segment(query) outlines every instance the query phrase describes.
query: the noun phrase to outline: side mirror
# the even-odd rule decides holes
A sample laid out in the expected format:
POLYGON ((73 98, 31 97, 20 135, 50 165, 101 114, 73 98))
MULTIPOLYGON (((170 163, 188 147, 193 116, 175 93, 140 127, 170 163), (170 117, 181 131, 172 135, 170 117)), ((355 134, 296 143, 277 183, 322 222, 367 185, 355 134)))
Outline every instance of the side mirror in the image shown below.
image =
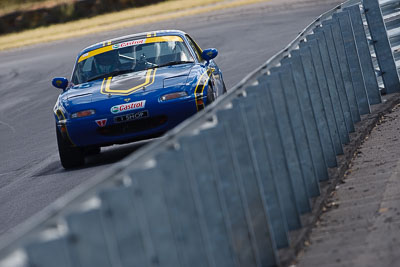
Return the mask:
POLYGON ((68 83, 69 83, 67 78, 61 77, 57 77, 52 80, 52 85, 57 88, 59 88, 63 90, 65 90, 68 85, 68 83))
POLYGON ((201 55, 203 59, 207 61, 208 64, 210 60, 215 58, 218 54, 218 50, 214 48, 211 48, 203 50, 202 55, 201 55))

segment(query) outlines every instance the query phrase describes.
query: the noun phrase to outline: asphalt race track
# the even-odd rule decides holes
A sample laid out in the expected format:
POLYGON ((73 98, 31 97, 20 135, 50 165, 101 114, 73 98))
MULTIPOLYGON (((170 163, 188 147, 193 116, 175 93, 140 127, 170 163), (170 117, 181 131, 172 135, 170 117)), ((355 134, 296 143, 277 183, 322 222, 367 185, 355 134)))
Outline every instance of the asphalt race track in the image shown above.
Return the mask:
POLYGON ((76 170, 65 171, 59 162, 52 109, 60 91, 50 85, 51 79, 55 76, 70 76, 77 53, 83 48, 96 42, 132 33, 162 29, 178 29, 186 31, 194 37, 202 48, 216 47, 220 53, 216 61, 222 69, 228 89, 294 39, 298 33, 316 17, 336 5, 341 0, 272 0, 264 3, 189 17, 177 20, 139 26, 131 28, 24 48, 0 53, 0 235, 10 231, 13 227, 51 203, 89 177, 95 176, 115 162, 136 150, 142 144, 133 144, 103 148, 101 154, 89 157, 84 167, 76 170))

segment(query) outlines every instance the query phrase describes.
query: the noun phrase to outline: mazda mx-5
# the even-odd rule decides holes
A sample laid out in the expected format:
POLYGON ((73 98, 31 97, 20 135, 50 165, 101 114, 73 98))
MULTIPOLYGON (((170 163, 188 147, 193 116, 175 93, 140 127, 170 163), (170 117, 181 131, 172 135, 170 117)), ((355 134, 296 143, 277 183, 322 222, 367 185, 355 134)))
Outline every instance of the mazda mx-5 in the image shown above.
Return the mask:
POLYGON ((54 78, 52 82, 54 86, 63 90, 58 99, 54 108, 57 138, 60 158, 63 168, 71 168, 84 164, 85 154, 100 152, 100 147, 131 142, 158 137, 209 104, 226 91, 221 71, 213 60, 219 52, 214 48, 202 50, 190 36, 181 31, 157 31, 126 36, 95 44, 82 50, 78 55, 70 81, 64 77, 54 78))

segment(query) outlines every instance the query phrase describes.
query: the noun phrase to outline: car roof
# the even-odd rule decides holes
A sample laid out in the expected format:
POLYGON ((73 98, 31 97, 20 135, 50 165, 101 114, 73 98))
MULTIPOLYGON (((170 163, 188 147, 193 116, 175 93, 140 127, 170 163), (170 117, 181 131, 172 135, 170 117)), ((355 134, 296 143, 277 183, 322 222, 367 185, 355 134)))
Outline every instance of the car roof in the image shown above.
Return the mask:
POLYGON ((106 46, 127 41, 134 39, 146 38, 150 37, 163 36, 176 35, 180 36, 184 36, 186 33, 182 31, 178 30, 157 30, 159 31, 144 32, 135 34, 127 35, 116 38, 103 41, 92 45, 87 47, 81 51, 78 55, 78 58, 82 55, 90 51, 106 46))

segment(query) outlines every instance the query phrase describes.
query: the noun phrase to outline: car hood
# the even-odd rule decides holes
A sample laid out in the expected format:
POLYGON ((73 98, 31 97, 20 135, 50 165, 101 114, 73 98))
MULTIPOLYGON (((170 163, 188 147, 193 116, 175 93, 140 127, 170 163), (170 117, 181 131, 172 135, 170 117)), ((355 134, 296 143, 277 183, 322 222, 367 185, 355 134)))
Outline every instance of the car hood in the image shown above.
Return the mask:
POLYGON ((79 104, 88 103, 105 99, 126 97, 127 96, 142 96, 154 91, 163 89, 167 86, 171 86, 175 82, 165 82, 168 81, 173 81, 173 78, 178 78, 179 81, 186 80, 194 64, 180 64, 182 65, 177 65, 135 72, 89 82, 72 87, 68 90, 67 99, 72 104, 79 104))

